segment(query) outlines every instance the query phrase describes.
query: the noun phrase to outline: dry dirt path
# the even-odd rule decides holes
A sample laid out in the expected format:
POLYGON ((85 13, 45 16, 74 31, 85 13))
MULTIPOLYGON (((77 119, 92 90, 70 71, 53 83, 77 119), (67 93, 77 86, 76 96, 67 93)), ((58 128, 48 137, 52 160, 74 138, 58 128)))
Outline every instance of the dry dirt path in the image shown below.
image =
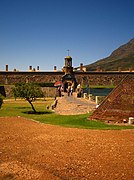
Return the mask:
POLYGON ((94 130, 86 130, 71 128, 66 128, 38 123, 33 121, 22 118, 0 118, 0 180, 58 180, 56 179, 65 180, 116 180, 134 180, 134 130, 129 130, 112 131, 94 130))
POLYGON ((64 93, 62 97, 58 97, 58 103, 56 108, 55 111, 58 114, 67 115, 84 114, 85 114, 91 111, 96 108, 96 103, 92 101, 87 100, 82 98, 77 98, 75 93, 73 93, 73 96, 67 96, 67 93, 64 93))

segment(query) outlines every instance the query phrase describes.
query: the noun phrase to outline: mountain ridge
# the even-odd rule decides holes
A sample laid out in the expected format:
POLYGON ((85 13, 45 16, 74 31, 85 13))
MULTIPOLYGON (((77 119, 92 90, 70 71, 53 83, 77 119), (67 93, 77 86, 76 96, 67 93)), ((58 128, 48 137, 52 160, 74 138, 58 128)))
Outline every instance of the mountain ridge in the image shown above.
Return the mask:
POLYGON ((124 71, 131 69, 134 69, 134 38, 132 38, 129 42, 123 45, 122 45, 111 53, 111 55, 105 58, 98 60, 95 62, 91 64, 87 65, 85 65, 87 71, 96 71, 98 69, 108 71, 116 71, 120 69, 124 71))

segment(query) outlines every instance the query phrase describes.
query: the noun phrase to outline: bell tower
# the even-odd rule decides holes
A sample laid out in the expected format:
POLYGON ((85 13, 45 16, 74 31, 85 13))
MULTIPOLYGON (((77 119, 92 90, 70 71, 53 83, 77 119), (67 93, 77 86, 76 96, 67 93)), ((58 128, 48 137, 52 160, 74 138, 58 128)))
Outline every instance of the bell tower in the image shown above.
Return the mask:
POLYGON ((64 67, 62 69, 65 74, 65 75, 62 76, 63 89, 65 93, 70 85, 71 86, 75 92, 75 89, 77 85, 77 84, 73 71, 72 62, 72 58, 69 54, 69 50, 67 50, 68 52, 68 56, 67 56, 64 58, 65 62, 64 67))
POLYGON ((69 56, 69 50, 67 50, 68 52, 68 56, 67 56, 64 58, 65 62, 65 64, 63 68, 63 72, 66 74, 72 74, 73 72, 72 62, 72 58, 73 57, 69 56))

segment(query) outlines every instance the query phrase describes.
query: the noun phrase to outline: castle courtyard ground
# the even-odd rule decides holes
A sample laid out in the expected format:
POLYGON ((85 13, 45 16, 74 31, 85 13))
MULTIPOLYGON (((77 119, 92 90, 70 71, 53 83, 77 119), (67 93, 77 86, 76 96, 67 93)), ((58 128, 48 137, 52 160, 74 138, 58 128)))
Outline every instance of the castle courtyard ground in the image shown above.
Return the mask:
POLYGON ((67 128, 56 126, 48 125, 37 122, 23 118, 19 117, 13 117, 11 118, 0 118, 0 179, 3 180, 23 180, 30 180, 28 179, 37 180, 55 180, 60 179, 65 180, 69 179, 84 180, 113 180, 117 179, 122 180, 130 180, 134 179, 134 130, 91 130, 72 128, 67 128))

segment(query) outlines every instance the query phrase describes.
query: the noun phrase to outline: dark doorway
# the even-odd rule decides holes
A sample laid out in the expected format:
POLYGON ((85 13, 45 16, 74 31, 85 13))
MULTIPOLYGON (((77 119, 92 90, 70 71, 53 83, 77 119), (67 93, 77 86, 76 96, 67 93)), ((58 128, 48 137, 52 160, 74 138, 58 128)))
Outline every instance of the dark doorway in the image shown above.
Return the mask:
POLYGON ((64 92, 67 92, 68 86, 73 86, 74 89, 74 91, 77 85, 76 80, 74 76, 75 75, 69 74, 67 74, 62 77, 63 89, 64 92))
POLYGON ((64 85, 64 92, 67 92, 68 87, 68 83, 66 82, 64 85))

